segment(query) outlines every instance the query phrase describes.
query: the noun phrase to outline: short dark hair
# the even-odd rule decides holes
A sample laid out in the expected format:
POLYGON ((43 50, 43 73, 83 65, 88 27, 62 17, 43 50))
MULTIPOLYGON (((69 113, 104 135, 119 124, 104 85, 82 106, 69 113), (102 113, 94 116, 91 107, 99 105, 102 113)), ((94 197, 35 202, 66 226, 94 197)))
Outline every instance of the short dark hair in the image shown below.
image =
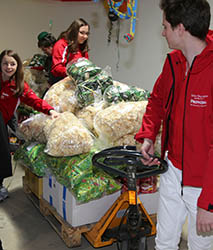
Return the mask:
POLYGON ((187 31, 192 35, 199 38, 199 39, 203 40, 205 39, 209 29, 210 21, 211 18, 210 7, 209 3, 205 0, 160 0, 160 7, 163 11, 165 15, 166 20, 171 24, 172 28, 175 28, 178 24, 182 23, 187 31))
POLYGON ((45 32, 41 32, 38 36, 38 47, 41 48, 47 48, 54 45, 56 41, 56 38, 50 33, 45 32))

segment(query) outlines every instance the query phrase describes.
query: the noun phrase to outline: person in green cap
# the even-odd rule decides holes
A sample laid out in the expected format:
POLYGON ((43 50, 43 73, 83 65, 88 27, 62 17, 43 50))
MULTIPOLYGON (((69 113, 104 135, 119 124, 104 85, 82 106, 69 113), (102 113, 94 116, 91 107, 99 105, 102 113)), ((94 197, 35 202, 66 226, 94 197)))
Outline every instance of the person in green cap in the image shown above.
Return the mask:
POLYGON ((37 36, 38 42, 38 46, 46 55, 51 56, 52 56, 52 50, 54 43, 55 45, 56 39, 52 34, 45 31, 42 32, 38 34, 40 35, 37 36))
POLYGON ((54 81, 53 82, 53 77, 51 73, 52 61, 52 50, 54 45, 56 41, 56 39, 52 34, 45 31, 42 32, 38 34, 40 35, 37 36, 38 42, 37 44, 40 49, 47 55, 47 58, 45 63, 44 68, 47 73, 48 81, 50 85, 53 85, 54 81))

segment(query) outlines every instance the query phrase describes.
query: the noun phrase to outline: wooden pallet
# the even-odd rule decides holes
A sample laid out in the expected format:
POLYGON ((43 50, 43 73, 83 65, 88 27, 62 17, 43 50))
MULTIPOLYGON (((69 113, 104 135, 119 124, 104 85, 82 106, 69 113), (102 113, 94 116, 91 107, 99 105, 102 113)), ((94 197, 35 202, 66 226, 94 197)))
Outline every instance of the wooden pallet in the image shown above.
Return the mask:
POLYGON ((43 178, 38 176, 33 173, 32 173, 30 169, 24 166, 23 166, 25 170, 25 176, 23 178, 23 185, 24 183, 26 187, 30 189, 30 192, 34 193, 39 199, 42 197, 43 191, 43 178))
POLYGON ((92 224, 80 226, 78 227, 73 227, 66 222, 64 220, 57 212, 47 201, 42 198, 38 198, 32 191, 29 186, 27 181, 26 180, 25 176, 23 176, 23 190, 27 197, 33 204, 41 213, 50 224, 56 232, 62 239, 65 243, 67 247, 76 247, 81 245, 81 235, 91 229, 93 225, 92 224))
POLYGON ((38 203, 40 203, 39 199, 32 191, 28 185, 28 181, 27 183, 25 176, 23 176, 23 190, 27 197, 33 204, 37 209, 40 209, 40 204, 38 203))
MULTIPOLYGON (((26 195, 31 201, 34 204, 36 208, 38 208, 41 213, 50 224, 56 232, 62 239, 65 243, 67 247, 77 247, 81 245, 81 238, 82 234, 91 230, 94 224, 90 224, 77 227, 72 227, 71 225, 64 221, 64 219, 57 213, 56 209, 51 206, 47 201, 42 198, 38 198, 38 196, 34 194, 28 185, 28 182, 27 182, 25 177, 23 177, 23 189, 26 195)), ((156 214, 155 214, 150 215, 150 216, 154 223, 156 223, 156 214)))
POLYGON ((42 198, 40 200, 40 211, 46 219, 50 224, 63 240, 68 247, 76 247, 81 245, 81 237, 82 233, 84 233, 88 231, 92 228, 92 224, 77 227, 73 227, 66 222, 64 220, 57 212, 47 201, 42 198))

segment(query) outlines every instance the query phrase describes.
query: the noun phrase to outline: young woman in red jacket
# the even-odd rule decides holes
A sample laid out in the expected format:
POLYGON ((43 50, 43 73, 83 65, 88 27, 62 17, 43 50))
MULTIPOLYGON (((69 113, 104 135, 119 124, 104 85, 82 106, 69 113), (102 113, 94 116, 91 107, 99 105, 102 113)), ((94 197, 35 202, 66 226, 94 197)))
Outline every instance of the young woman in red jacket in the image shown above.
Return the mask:
POLYGON ((80 18, 72 22, 72 23, 68 29, 60 34, 58 40, 54 45, 52 53, 52 67, 51 72, 54 78, 54 82, 56 82, 66 77, 67 75, 66 71, 66 67, 67 63, 71 61, 79 58, 84 57, 88 59, 88 49, 89 51, 88 42, 88 38, 90 30, 90 26, 89 25, 84 19, 80 18))
MULTIPOLYGON (((36 110, 52 117, 53 118, 58 118, 59 113, 55 111, 53 107, 51 106, 45 101, 39 98, 32 90, 24 80, 24 74, 22 62, 20 58, 17 53, 16 53, 11 50, 4 50, 0 55, 0 111, 3 117, 5 125, 8 124, 17 108, 20 103, 24 103, 36 110)), ((3 187, 3 183, 4 175, 3 176, 0 171, 0 201, 1 201, 8 197, 8 193, 5 187, 3 187)), ((2 162, 2 164, 7 164, 10 169, 12 165, 5 163, 7 162, 2 162)), ((7 171, 12 175, 12 170, 7 171)))

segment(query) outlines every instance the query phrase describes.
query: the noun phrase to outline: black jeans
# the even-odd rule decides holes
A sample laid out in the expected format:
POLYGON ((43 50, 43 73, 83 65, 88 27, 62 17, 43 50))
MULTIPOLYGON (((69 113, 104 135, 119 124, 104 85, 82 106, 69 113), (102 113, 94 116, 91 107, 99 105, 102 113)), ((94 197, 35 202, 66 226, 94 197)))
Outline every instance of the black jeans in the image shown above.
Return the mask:
MULTIPOLYGON (((4 178, 0 178, 0 187, 3 186, 3 182, 4 178)), ((0 245, 1 246, 1 243, 0 245)), ((0 249, 1 250, 1 248, 0 249)))
POLYGON ((3 250, 2 245, 1 239, 0 241, 0 250, 3 250))
POLYGON ((5 125, 3 117, 0 111, 0 141, 1 139, 0 148, 0 156, 1 160, 0 175, 0 179, 6 178, 12 176, 12 166, 10 150, 9 145, 8 134, 7 129, 5 125))

